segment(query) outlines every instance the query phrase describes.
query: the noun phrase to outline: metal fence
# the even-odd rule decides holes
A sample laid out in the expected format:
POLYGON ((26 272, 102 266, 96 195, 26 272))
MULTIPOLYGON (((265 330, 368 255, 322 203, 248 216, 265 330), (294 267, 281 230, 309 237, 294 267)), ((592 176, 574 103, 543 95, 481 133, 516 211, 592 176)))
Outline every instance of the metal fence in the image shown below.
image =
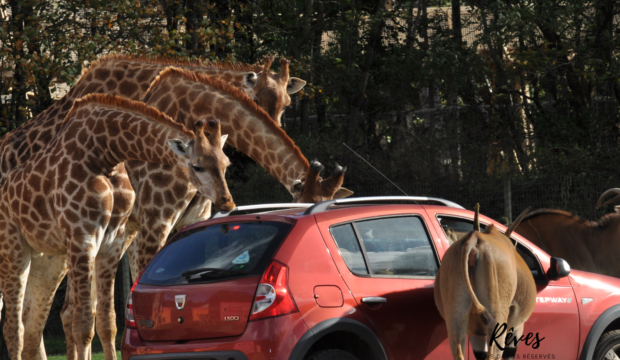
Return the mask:
MULTIPOLYGON (((487 177, 469 181, 443 179, 428 181, 396 184, 409 195, 438 197, 453 201, 471 210, 476 203, 480 203, 482 213, 497 220, 505 222, 513 219, 522 211, 531 206, 532 210, 544 208, 562 209, 591 220, 595 220, 612 211, 612 206, 595 210, 597 200, 604 191, 613 187, 620 187, 620 176, 585 174, 578 176, 559 176, 517 177, 503 178, 487 177)), ((236 204, 242 205, 263 203, 290 202, 292 198, 281 185, 275 185, 273 190, 267 191, 263 188, 253 188, 248 183, 244 193, 235 194, 236 204)), ((393 185, 387 182, 381 185, 358 187, 350 187, 355 192, 353 197, 391 195, 404 195, 393 185)))

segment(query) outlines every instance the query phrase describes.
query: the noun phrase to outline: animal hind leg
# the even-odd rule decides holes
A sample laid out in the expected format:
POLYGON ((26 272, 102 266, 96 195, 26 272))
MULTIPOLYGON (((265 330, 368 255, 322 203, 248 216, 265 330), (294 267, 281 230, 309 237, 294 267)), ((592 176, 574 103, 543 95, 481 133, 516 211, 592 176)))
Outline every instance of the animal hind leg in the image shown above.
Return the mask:
POLYGON ((486 341, 486 336, 482 336, 470 335, 469 339, 472 346, 472 349, 476 360, 486 360, 488 356, 488 347, 486 341))
POLYGON ((95 308, 96 297, 92 291, 96 283, 93 270, 99 242, 94 236, 86 236, 79 238, 70 238, 68 247, 69 269, 69 278, 72 302, 70 303, 73 308, 71 322, 71 334, 77 360, 86 360, 90 358, 90 345, 94 336, 95 308))
MULTIPOLYGON (((65 299, 60 313, 67 346, 67 360, 74 360, 78 359, 78 351, 73 332, 73 319, 75 312, 74 300, 74 295, 72 291, 71 281, 68 281, 66 290, 65 299)), ((91 285, 91 308, 95 310, 97 301, 96 292, 96 281, 93 281, 91 285)), ((88 360, 92 359, 92 345, 90 342, 85 350, 88 360)), ((94 319, 95 314, 93 314, 94 319)))
MULTIPOLYGON (((508 331, 509 327, 507 327, 507 316, 502 314, 501 312, 495 312, 491 317, 496 320, 491 322, 486 326, 486 341, 489 346, 489 356, 493 359, 499 359, 503 356, 503 352, 506 345, 506 338, 508 331)), ((508 314, 508 311, 504 312, 508 314)))
POLYGON ((31 249, 21 235, 18 229, 8 226, 3 218, 0 222, 0 227, 6 229, 10 227, 13 228, 10 232, 5 230, 0 233, 0 243, 8 244, 8 248, 4 247, 0 250, 0 288, 4 297, 4 304, 6 308, 5 315, 5 321, 3 332, 9 355, 12 360, 21 360, 22 356, 24 341, 24 325, 22 319, 24 300, 26 285, 31 263, 31 249))
POLYGON ((502 359, 512 360, 516 358, 516 353, 518 345, 519 340, 523 334, 524 328, 524 324, 519 325, 515 326, 509 322, 507 325, 507 330, 514 329, 514 332, 509 332, 510 336, 506 341, 506 346, 503 353, 502 359))
POLYGON ((115 277, 120 260, 133 238, 132 234, 125 236, 122 232, 115 240, 113 248, 104 256, 97 256, 95 263, 95 268, 97 280, 97 305, 96 326, 97 334, 101 340, 104 352, 105 360, 116 360, 115 338, 117 333, 116 320, 116 314, 114 308, 114 287, 115 277))
POLYGON ((466 321, 461 323, 455 322, 448 325, 448 329, 449 341, 452 354, 454 360, 464 360, 465 358, 466 341, 467 337, 466 330, 467 326, 466 321))
POLYGON ((23 318, 23 322, 25 327, 24 344, 24 351, 23 355, 25 359, 30 359, 41 360, 46 359, 46 355, 42 340, 43 338, 43 331, 53 302, 54 296, 58 286, 66 274, 67 269, 66 264, 66 256, 44 256, 33 257, 26 290, 23 318))

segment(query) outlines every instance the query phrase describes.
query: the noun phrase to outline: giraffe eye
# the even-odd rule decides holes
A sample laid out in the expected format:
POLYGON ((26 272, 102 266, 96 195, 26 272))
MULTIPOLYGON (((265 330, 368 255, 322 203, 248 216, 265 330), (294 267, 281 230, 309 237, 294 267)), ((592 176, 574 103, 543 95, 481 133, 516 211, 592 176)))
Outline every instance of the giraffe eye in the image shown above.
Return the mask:
POLYGON ((192 165, 193 170, 196 172, 203 172, 204 170, 204 168, 200 166, 196 165, 192 165))

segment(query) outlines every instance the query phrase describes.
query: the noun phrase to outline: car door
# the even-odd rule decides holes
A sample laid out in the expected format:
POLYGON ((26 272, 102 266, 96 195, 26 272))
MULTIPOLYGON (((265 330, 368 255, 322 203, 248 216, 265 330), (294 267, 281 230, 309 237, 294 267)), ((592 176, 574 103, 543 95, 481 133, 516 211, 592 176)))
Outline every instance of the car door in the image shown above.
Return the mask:
POLYGON ((362 312, 374 329, 387 352, 390 359, 406 360, 451 358, 445 323, 437 311, 433 297, 434 278, 438 268, 438 256, 426 223, 425 213, 393 214, 370 218, 354 219, 319 226, 332 254, 337 254, 334 259, 344 280, 362 312))
MULTIPOLYGON (((578 308, 574 292, 568 278, 564 278, 557 281, 548 281, 539 260, 527 243, 518 241, 517 251, 525 261, 532 272, 537 285, 537 296, 535 309, 525 325, 524 334, 532 333, 535 338, 537 333, 541 342, 531 341, 527 344, 522 342, 518 345, 517 358, 526 359, 542 358, 549 359, 576 359, 578 355, 579 329, 579 319, 578 308)), ((436 216, 443 235, 449 243, 453 242, 455 235, 460 237, 473 229, 473 220, 468 218, 437 214, 436 216)), ((473 351, 469 350, 469 359, 475 359, 473 351)), ((481 221, 481 228, 484 229, 485 224, 481 221)), ((512 241, 517 241, 513 236, 512 241)))

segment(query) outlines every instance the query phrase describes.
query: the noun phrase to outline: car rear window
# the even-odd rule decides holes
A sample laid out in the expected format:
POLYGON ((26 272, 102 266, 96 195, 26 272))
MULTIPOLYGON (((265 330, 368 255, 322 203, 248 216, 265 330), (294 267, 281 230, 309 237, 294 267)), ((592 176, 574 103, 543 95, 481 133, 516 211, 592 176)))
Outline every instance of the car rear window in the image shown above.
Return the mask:
POLYGON ((276 222, 257 221, 259 222, 234 222, 196 228, 178 235, 166 246, 160 251, 146 269, 139 282, 140 284, 159 285, 171 285, 209 282, 262 274, 270 261, 274 253, 291 228, 291 224, 276 222))

